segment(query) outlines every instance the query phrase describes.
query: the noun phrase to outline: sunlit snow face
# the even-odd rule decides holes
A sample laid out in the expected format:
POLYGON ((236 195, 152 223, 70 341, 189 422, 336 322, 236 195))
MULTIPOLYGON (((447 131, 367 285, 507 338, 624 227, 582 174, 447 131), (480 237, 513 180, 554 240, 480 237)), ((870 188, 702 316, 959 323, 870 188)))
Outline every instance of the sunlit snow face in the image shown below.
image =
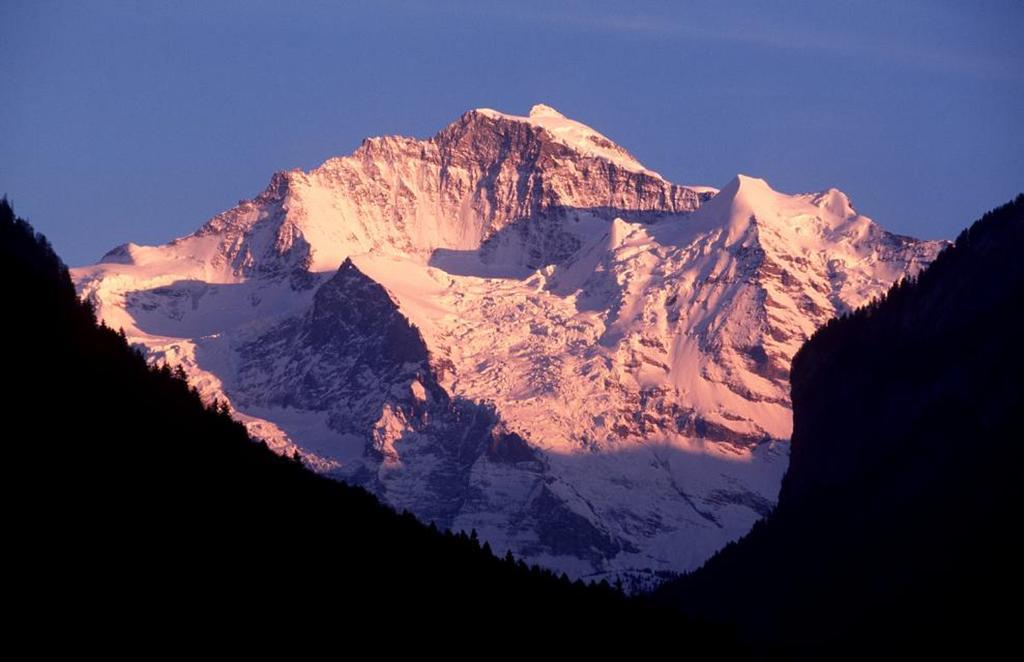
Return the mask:
POLYGON ((393 137, 368 140, 354 155, 332 159, 314 171, 278 173, 262 195, 212 219, 197 233, 160 247, 125 246, 100 265, 74 270, 75 283, 109 325, 120 327, 154 359, 184 366, 205 397, 231 401, 235 415, 280 452, 301 451, 310 465, 373 489, 389 503, 451 527, 474 528, 498 547, 577 575, 636 567, 686 570, 747 529, 775 500, 791 434, 788 363, 804 339, 836 313, 858 305, 931 260, 940 244, 896 238, 855 212, 842 192, 782 195, 759 179, 739 175, 720 190, 703 187, 704 201, 692 190, 666 182, 604 136, 541 105, 524 118, 479 109, 428 140, 393 137), (371 310, 412 323, 422 351, 397 360, 383 323, 349 324, 371 310), (344 261, 356 285, 324 296, 344 261), (575 548, 558 534, 568 527, 583 532, 575 548), (553 144, 558 158, 530 160, 553 144), (524 154, 508 149, 509 135, 521 142, 524 154))

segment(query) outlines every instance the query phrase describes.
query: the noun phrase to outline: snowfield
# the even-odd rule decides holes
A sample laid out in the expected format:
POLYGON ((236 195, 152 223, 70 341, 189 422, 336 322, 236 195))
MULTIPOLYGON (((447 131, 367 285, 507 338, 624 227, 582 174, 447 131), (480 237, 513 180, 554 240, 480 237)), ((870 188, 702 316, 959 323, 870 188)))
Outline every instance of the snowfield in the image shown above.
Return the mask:
POLYGON ((788 363, 807 336, 832 317, 864 303, 930 262, 943 245, 891 234, 858 213, 840 190, 794 195, 775 192, 764 180, 740 175, 718 188, 679 186, 666 181, 608 138, 546 106, 535 106, 527 118, 485 109, 471 111, 430 139, 369 138, 350 156, 331 159, 315 170, 277 173, 264 193, 210 220, 194 234, 154 248, 127 244, 110 251, 99 264, 72 270, 77 286, 107 324, 124 332, 154 360, 182 366, 205 397, 226 399, 251 432, 282 452, 299 452, 316 469, 371 490, 392 505, 449 528, 474 529, 495 549, 586 578, 623 577, 641 586, 658 573, 691 570, 773 508, 787 460, 791 421, 788 363))

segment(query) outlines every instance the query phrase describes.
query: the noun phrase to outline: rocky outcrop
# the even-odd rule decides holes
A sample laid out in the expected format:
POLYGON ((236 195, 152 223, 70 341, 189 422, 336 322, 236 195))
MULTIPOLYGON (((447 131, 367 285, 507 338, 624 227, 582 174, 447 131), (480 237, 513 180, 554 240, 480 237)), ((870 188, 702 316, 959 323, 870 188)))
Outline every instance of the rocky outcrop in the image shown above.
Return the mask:
POLYGON ((120 326, 156 360, 182 365, 205 396, 226 399, 254 434, 337 478, 366 485, 392 505, 444 526, 476 531, 501 554, 506 550, 577 576, 600 577, 686 570, 743 533, 773 506, 787 460, 791 421, 788 363, 803 341, 831 318, 863 303, 929 262, 942 244, 894 236, 858 214, 840 191, 785 196, 758 179, 739 175, 716 195, 669 183, 601 134, 542 105, 523 118, 481 108, 466 114, 431 138, 369 138, 351 155, 330 160, 314 170, 279 173, 262 194, 211 220, 194 234, 157 248, 127 245, 98 265, 75 271, 78 286, 111 325, 120 326))

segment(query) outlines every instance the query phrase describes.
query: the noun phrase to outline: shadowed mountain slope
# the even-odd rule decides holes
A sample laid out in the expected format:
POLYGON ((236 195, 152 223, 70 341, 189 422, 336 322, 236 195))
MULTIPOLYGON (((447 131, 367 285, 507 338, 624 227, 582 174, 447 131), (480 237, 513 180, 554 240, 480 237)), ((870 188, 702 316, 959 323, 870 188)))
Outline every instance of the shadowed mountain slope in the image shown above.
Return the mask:
POLYGON ((794 357, 792 372, 794 419, 791 458, 776 510, 745 538, 723 550, 698 571, 661 588, 657 599, 741 628, 754 644, 774 646, 785 652, 852 652, 896 643, 918 651, 966 644, 979 650, 1013 640, 1019 610, 1014 606, 1022 588, 1018 524, 1022 490, 1020 412, 1024 410, 1024 354, 1020 345, 1024 291, 1024 195, 991 212, 968 229, 915 280, 904 281, 877 301, 823 327, 794 357))
MULTIPOLYGON (((67 270, 47 243, 0 201, 0 276, 7 313, 1 342, 12 351, 4 366, 5 404, 7 551, 16 572, 9 594, 25 618, 62 632, 72 625, 100 638, 123 631, 169 630, 178 640, 199 624, 247 620, 250 627, 273 620, 348 632, 353 625, 387 623, 391 617, 420 625, 467 628, 480 623, 509 622, 523 618, 574 623, 669 624, 669 616, 628 600, 611 588, 570 582, 510 558, 499 560, 472 535, 444 533, 388 508, 365 491, 326 478, 250 439, 243 427, 218 406, 206 406, 178 374, 150 367, 119 333, 97 324, 91 305, 78 300, 67 270)), ((414 332, 398 318, 386 343, 414 332)), ((349 286, 366 287, 352 271, 349 286)))

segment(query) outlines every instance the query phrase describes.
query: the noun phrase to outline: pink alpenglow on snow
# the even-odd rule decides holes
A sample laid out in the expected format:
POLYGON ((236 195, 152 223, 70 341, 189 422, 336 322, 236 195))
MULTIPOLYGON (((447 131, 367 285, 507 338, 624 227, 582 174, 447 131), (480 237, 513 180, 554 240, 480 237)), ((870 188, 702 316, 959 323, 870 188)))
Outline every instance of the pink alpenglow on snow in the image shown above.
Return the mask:
POLYGON ((687 571, 745 532, 773 506, 787 462, 791 420, 787 370, 795 352, 814 330, 838 314, 860 305, 931 262, 942 244, 893 235, 859 214, 839 190, 791 195, 775 191, 762 179, 739 175, 720 189, 669 183, 604 135, 539 104, 525 117, 484 109, 470 111, 429 139, 369 138, 355 151, 312 170, 277 173, 263 193, 211 219, 193 234, 155 248, 129 244, 113 250, 98 264, 73 270, 77 285, 109 326, 120 327, 155 360, 182 366, 203 395, 229 401, 237 418, 282 453, 297 450, 316 469, 368 488, 390 504, 452 529, 475 529, 495 549, 581 577, 652 576, 651 571, 687 571))

